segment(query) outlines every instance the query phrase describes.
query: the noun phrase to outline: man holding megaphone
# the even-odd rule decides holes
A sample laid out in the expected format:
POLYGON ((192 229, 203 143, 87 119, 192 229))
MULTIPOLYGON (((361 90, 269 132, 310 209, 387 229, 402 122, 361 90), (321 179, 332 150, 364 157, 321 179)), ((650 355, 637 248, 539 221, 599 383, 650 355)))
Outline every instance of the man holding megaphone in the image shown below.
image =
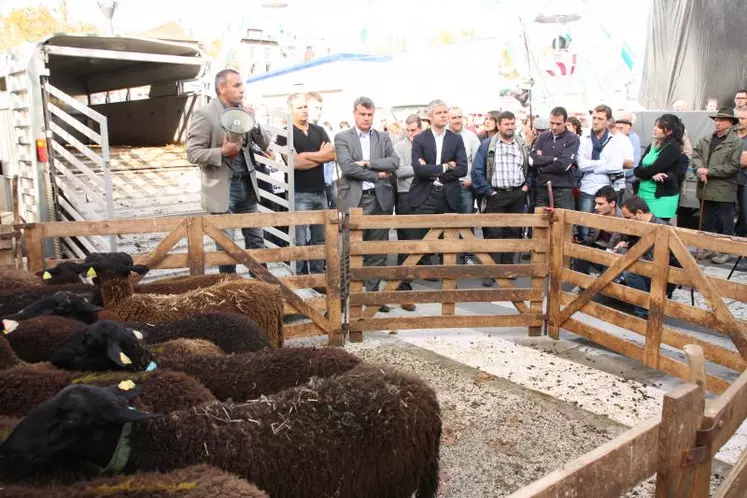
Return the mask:
MULTIPOLYGON (((271 137, 255 122, 252 108, 243 108, 244 84, 239 73, 232 69, 224 69, 216 74, 215 83, 217 98, 193 112, 188 131, 187 146, 187 156, 190 163, 199 165, 201 169, 201 204, 203 209, 212 214, 239 213, 258 213, 259 195, 255 170, 255 160, 251 145, 255 144, 263 151, 267 149, 271 137)), ((242 228, 246 249, 264 248, 263 230, 259 228, 242 228)), ((236 265, 220 265, 220 273, 235 273, 236 265)), ((225 232, 233 238, 233 229, 225 232)))

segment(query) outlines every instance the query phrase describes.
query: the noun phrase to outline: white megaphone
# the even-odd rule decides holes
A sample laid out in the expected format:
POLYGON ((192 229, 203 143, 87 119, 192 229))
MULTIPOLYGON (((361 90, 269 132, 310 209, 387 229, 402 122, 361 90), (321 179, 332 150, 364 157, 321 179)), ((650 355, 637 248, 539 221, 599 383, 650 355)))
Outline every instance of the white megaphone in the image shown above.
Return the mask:
POLYGON ((243 136, 251 130, 255 125, 255 120, 248 112, 240 108, 227 108, 221 116, 221 124, 228 136, 229 141, 236 142, 242 140, 243 136))

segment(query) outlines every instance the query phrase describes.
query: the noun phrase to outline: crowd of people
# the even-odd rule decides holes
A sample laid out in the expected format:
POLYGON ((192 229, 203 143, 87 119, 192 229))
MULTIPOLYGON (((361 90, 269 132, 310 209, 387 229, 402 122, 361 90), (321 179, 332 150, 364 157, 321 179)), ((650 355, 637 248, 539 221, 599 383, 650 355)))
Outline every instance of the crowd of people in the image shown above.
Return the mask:
MULTIPOLYGON (((599 104, 590 113, 590 129, 584 133, 581 121, 559 106, 552 109, 547 117, 529 117, 521 124, 511 111, 489 111, 480 129, 471 127, 462 110, 435 99, 427 105, 427 118, 417 114, 409 115, 402 125, 379 130, 375 125, 375 104, 370 98, 360 97, 352 103, 352 125, 334 133, 329 122, 320 122, 324 99, 316 93, 290 95, 288 105, 293 123, 294 210, 342 209, 361 208, 364 214, 428 215, 446 213, 522 213, 546 206, 554 199, 554 207, 636 219, 656 223, 675 223, 683 184, 689 172, 697 177, 703 230, 730 235, 736 234, 747 235, 745 196, 747 164, 747 102, 747 92, 740 90, 735 97, 736 108, 723 106, 713 115, 714 131, 691 145, 680 117, 668 112, 657 118, 649 146, 644 149, 633 127, 636 115, 626 111, 614 116, 611 107, 599 104)), ((238 144, 227 141, 220 125, 220 113, 226 108, 242 105, 243 84, 237 71, 223 70, 216 77, 217 100, 194 113, 188 134, 188 154, 190 161, 202 167, 202 206, 210 213, 256 212, 260 203, 259 188, 255 171, 264 167, 253 156, 265 152, 271 137, 259 125, 238 144)), ((578 242, 622 252, 636 241, 579 226, 578 242)), ((322 226, 296 226, 295 242, 299 247, 324 243, 322 226)), ((487 239, 520 238, 526 234, 521 228, 485 228, 482 235, 487 239)), ((637 275, 623 274, 625 283, 646 291, 651 282, 637 275)), ((420 240, 428 230, 407 229, 396 232, 399 240, 420 240)), ((297 272, 323 272, 322 261, 299 261, 297 272)), ((363 240, 387 240, 388 230, 366 230, 363 240)), ((514 263, 520 254, 503 253, 494 255, 496 263, 514 263)), ((254 231, 244 232, 247 249, 262 244, 254 231)), ((717 264, 727 263, 728 254, 699 254, 717 264)), ((385 265, 386 256, 366 256, 365 265, 385 265)), ((472 254, 460 255, 460 264, 475 264, 472 254)), ((600 269, 582 262, 577 267, 586 273, 600 269)), ((368 281, 365 286, 369 291, 379 289, 379 281, 368 281)), ((484 280, 484 286, 496 285, 491 279, 484 280)), ((403 282, 400 289, 410 289, 410 282, 403 282)), ((404 304, 403 309, 414 310, 414 304, 404 304)))

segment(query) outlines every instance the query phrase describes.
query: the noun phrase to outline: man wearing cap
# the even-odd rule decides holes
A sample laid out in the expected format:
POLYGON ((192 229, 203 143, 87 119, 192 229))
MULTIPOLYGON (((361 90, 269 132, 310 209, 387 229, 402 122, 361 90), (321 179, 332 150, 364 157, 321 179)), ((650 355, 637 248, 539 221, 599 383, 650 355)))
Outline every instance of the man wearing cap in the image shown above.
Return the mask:
POLYGON ((625 168, 625 190, 623 200, 626 200, 634 195, 633 189, 633 185, 635 178, 633 171, 638 165, 641 159, 642 150, 640 137, 633 129, 636 117, 634 113, 630 112, 625 112, 620 120, 616 121, 617 131, 621 134, 628 137, 633 148, 633 160, 632 164, 629 168, 625 168))
MULTIPOLYGON (((713 134, 700 139, 693 149, 691 166, 698 179, 697 190, 697 198, 703 200, 702 226, 705 231, 734 236, 734 204, 737 200, 738 176, 740 169, 740 158, 744 144, 733 127, 739 121, 730 107, 721 107, 713 117, 715 130, 713 134)), ((709 258, 716 264, 726 263, 730 256, 723 253, 714 253, 710 251, 700 255, 701 260, 709 258)))

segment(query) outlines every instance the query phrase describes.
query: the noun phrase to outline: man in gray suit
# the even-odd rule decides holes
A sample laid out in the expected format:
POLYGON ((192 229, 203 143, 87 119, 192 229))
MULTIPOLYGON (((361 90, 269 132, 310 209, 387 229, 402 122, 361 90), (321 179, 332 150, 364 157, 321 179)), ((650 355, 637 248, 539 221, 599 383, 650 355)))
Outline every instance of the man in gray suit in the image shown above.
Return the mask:
MULTIPOLYGON (((232 69, 224 69, 216 74, 215 83, 217 98, 193 112, 188 131, 187 142, 187 157, 190 163, 199 165, 201 169, 201 204, 203 209, 212 214, 241 213, 258 213, 259 189, 257 185, 252 144, 256 144, 261 150, 266 150, 270 140, 268 135, 257 125, 238 142, 230 142, 219 120, 225 110, 232 107, 243 107, 244 84, 240 74, 232 69)), ((246 249, 264 248, 263 230, 259 228, 242 228, 246 249)), ((235 273, 236 265, 220 265, 220 273, 235 273)), ((226 230, 228 236, 233 239, 233 230, 226 230)))
MULTIPOLYGON (((370 98, 360 96, 354 103, 354 115, 355 127, 338 133, 334 139, 337 162, 341 171, 340 186, 343 208, 347 212, 350 208, 360 207, 366 215, 392 214, 395 196, 390 176, 399 166, 399 160, 394 151, 390 138, 386 132, 380 132, 372 128, 375 107, 370 98)), ((384 229, 365 230, 364 241, 388 240, 388 230, 384 229)), ((386 255, 368 255, 363 258, 365 266, 383 266, 386 262, 386 255)), ((370 280, 366 282, 366 291, 378 290, 380 280, 370 280)), ((388 311, 388 307, 383 306, 382 311, 388 311)))

